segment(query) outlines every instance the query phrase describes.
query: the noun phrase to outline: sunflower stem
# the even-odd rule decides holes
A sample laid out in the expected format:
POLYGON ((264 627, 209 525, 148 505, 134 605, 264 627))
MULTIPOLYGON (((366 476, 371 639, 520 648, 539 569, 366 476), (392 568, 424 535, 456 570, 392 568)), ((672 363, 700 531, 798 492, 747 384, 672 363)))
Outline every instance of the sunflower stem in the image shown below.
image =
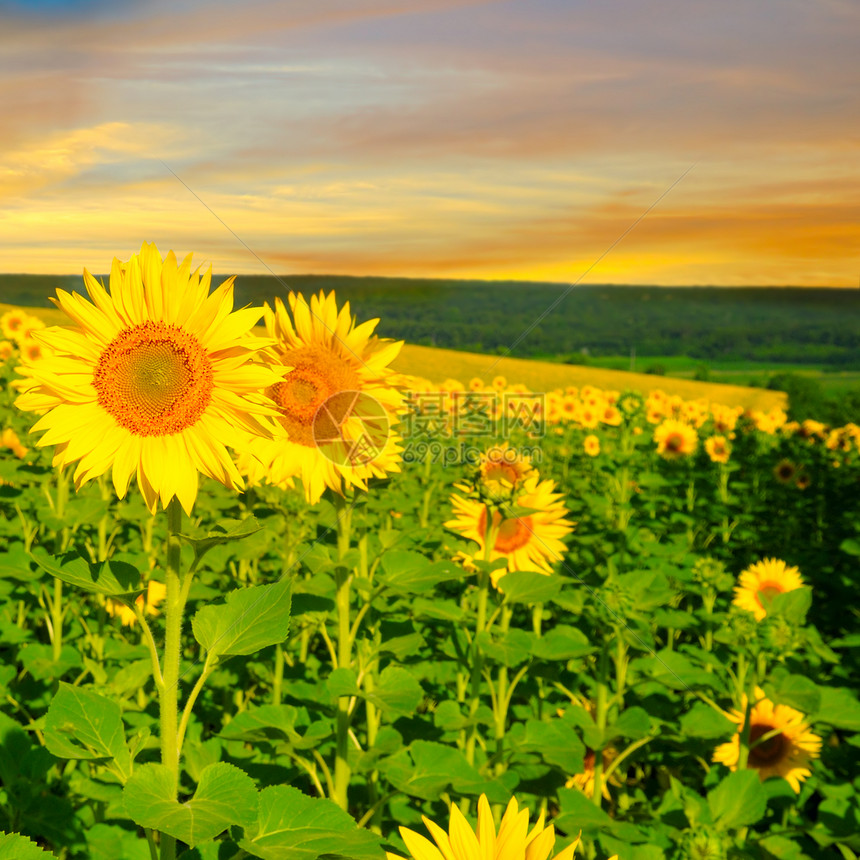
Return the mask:
MULTIPOLYGON (((352 515, 352 506, 341 495, 334 495, 337 518, 337 534, 338 564, 336 568, 337 659, 336 669, 348 669, 351 664, 351 648, 350 589, 352 574, 346 567, 345 559, 350 547, 352 515)), ((348 811, 348 788, 351 775, 351 770, 348 760, 350 720, 348 696, 341 696, 337 703, 336 732, 336 747, 334 773, 334 800, 341 809, 348 811)))
POLYGON ((601 807, 604 780, 603 767, 603 741, 602 736, 607 724, 608 710, 608 679, 610 658, 609 653, 610 641, 604 638, 602 645, 599 661, 596 691, 595 714, 595 721, 601 736, 601 748, 595 750, 594 769, 594 788, 592 799, 594 805, 601 807))
MULTIPOLYGON (((164 653, 162 663, 163 685, 159 691, 161 752, 162 763, 172 775, 174 797, 178 791, 179 775, 178 715, 178 693, 181 646, 182 617, 184 605, 180 575, 181 557, 181 545, 179 536, 182 522, 182 510, 179 502, 174 496, 167 507, 168 529, 165 620, 166 626, 164 653)), ((161 839, 161 860, 176 860, 176 839, 163 833, 161 839)))
MULTIPOLYGON (((508 695, 508 671, 507 666, 501 664, 498 674, 496 704, 494 717, 496 750, 495 755, 497 759, 496 768, 496 774, 500 775, 505 771, 506 767, 503 760, 504 750, 504 742, 507 718, 507 712, 510 699, 508 695)), ((503 636, 508 631, 513 610, 506 606, 502 609, 500 625, 500 632, 503 636)))

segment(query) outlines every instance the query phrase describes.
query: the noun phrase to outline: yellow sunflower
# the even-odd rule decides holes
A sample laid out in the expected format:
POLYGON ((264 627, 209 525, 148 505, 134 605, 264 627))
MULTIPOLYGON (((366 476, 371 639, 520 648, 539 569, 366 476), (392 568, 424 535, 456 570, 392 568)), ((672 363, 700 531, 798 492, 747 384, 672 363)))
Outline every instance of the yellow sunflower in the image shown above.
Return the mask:
POLYGON ((782 560, 772 558, 762 560, 751 565, 740 574, 739 583, 735 588, 735 596, 733 604, 743 609, 753 612, 757 621, 761 621, 767 615, 767 605, 774 596, 803 587, 804 583, 797 567, 789 566, 782 560))
POLYGON ((583 447, 586 454, 591 457, 597 457, 600 453, 601 447, 599 438, 593 434, 589 434, 584 440, 583 447))
POLYGON ((656 428, 654 432, 654 440, 657 444, 657 453, 667 459, 677 459, 695 452, 698 442, 698 437, 694 428, 680 421, 670 418, 662 421, 656 428))
MULTIPOLYGON (((165 584, 151 579, 147 585, 146 593, 139 595, 135 602, 147 615, 159 615, 158 605, 165 599, 167 590, 165 584)), ((106 611, 110 616, 119 618, 123 626, 133 626, 136 621, 136 614, 129 606, 118 600, 107 598, 106 603, 106 611)))
POLYGON ((705 442, 705 449, 711 461, 718 463, 727 463, 729 459, 731 447, 725 437, 721 435, 716 435, 708 438, 705 442))
MULTIPOLYGON (((759 687, 755 689, 756 701, 750 712, 749 751, 747 767, 756 770, 762 781, 772 776, 784 777, 798 794, 800 790, 800 782, 810 775, 809 762, 820 755, 821 739, 809 730, 804 714, 786 705, 774 705, 759 687)), ((738 724, 737 731, 732 740, 717 747, 713 755, 713 761, 722 763, 734 772, 739 768, 740 744, 745 722, 746 700, 744 696, 743 709, 726 715, 738 724)))
POLYGON ((22 331, 26 328, 29 316, 25 311, 18 309, 13 309, 0 316, 0 328, 4 337, 10 340, 18 340, 22 331))
POLYGON ((402 348, 402 342, 385 341, 373 335, 378 319, 356 325, 347 302, 339 311, 334 292, 326 296, 322 291, 308 303, 303 296, 291 293, 288 298, 294 324, 282 302, 276 298, 274 311, 266 305, 265 320, 268 333, 276 341, 277 359, 288 373, 265 392, 275 402, 286 439, 255 441, 252 451, 268 472, 271 483, 280 484, 293 475, 301 478, 308 503, 316 504, 327 487, 342 494, 345 486, 366 489, 366 480, 400 470, 400 438, 391 429, 405 405, 399 377, 389 366, 402 348))
MULTIPOLYGON (((562 501, 562 494, 554 492, 555 484, 552 480, 539 481, 539 476, 535 475, 525 480, 521 493, 516 498, 516 503, 520 508, 534 509, 533 513, 518 517, 504 518, 499 511, 493 511, 493 521, 496 533, 495 542, 488 560, 507 559, 507 567, 494 570, 491 575, 493 586, 508 571, 530 570, 546 574, 551 574, 551 563, 562 559, 565 548, 562 539, 573 530, 574 524, 565 518, 567 511, 562 501)), ((455 494, 451 497, 455 518, 443 524, 448 528, 477 543, 479 548, 474 557, 484 558, 488 509, 482 502, 455 494)))
MULTIPOLYGON (((545 825, 545 814, 543 810, 530 832, 528 809, 519 810, 516 799, 512 798, 507 807, 497 833, 489 803, 484 794, 478 801, 478 817, 476 829, 471 826, 455 804, 451 805, 448 832, 425 816, 423 820, 435 843, 408 828, 400 826, 399 830, 412 860, 550 860, 572 860, 580 838, 557 854, 553 854, 555 843, 555 833, 553 824, 545 825)), ((399 855, 387 852, 387 860, 404 860, 399 855)))
POLYGON ((226 447, 241 448, 248 433, 272 436, 275 431, 273 404, 258 392, 278 381, 280 375, 266 365, 254 363, 257 352, 271 342, 248 335, 263 310, 251 308, 233 312, 233 278, 209 294, 211 273, 192 272, 190 255, 179 265, 172 251, 164 261, 154 244, 146 244, 125 265, 115 258, 110 275, 110 293, 84 269, 84 281, 92 303, 81 295, 58 289, 56 303, 78 326, 73 328, 52 327, 36 333, 37 339, 51 351, 49 356, 24 368, 27 379, 15 404, 23 410, 44 413, 32 431, 46 431, 38 446, 55 445, 54 465, 63 467, 78 461, 74 475, 76 487, 112 468, 113 486, 122 499, 134 474, 150 511, 154 513, 160 498, 165 507, 175 495, 189 514, 196 498, 199 471, 237 490, 244 484, 226 447))
POLYGON ((773 473, 777 481, 783 484, 787 484, 791 483, 797 473, 797 466, 791 461, 785 458, 778 462, 774 468, 773 473))
POLYGON ((12 428, 5 428, 0 435, 0 448, 8 448, 16 458, 21 459, 28 453, 29 449, 22 444, 19 438, 12 428))
POLYGON ((13 354, 15 346, 10 340, 2 340, 0 343, 0 361, 5 361, 13 354))
POLYGON ((534 471, 529 458, 519 452, 505 441, 488 449, 480 454, 479 479, 479 488, 484 496, 497 501, 510 499, 514 493, 534 471))

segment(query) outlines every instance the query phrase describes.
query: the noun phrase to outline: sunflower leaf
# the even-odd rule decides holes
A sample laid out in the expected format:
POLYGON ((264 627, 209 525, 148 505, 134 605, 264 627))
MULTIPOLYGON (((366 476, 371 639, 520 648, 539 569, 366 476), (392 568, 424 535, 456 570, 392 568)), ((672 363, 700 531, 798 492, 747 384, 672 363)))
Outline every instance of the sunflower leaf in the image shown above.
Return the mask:
POLYGON ((767 797, 758 774, 755 770, 747 769, 730 774, 708 793, 708 804, 716 826, 722 829, 729 829, 756 824, 766 813, 767 797))
POLYGON ((0 860, 45 860, 45 858, 53 858, 56 856, 44 850, 25 836, 15 833, 9 834, 0 832, 0 860))
POLYGON ((182 534, 178 536, 193 547, 196 556, 200 558, 213 547, 223 544, 244 539, 260 531, 263 527, 255 517, 251 516, 243 520, 227 520, 214 526, 204 535, 193 536, 182 534))
POLYGON ((274 584, 236 589, 228 595, 224 604, 204 606, 198 610, 192 621, 192 627, 195 638, 205 649, 215 656, 250 655, 268 646, 281 643, 287 638, 290 622, 291 582, 285 578, 274 584))
POLYGON ((510 571, 498 582, 498 588, 504 595, 506 602, 513 603, 525 603, 530 604, 547 602, 557 595, 561 588, 563 582, 557 577, 540 573, 533 571, 510 571))
POLYGON ((111 597, 118 597, 132 599, 143 591, 140 572, 132 565, 125 562, 114 560, 95 563, 90 563, 76 553, 67 553, 61 556, 50 556, 42 547, 37 547, 29 554, 44 571, 67 583, 85 590, 111 597))

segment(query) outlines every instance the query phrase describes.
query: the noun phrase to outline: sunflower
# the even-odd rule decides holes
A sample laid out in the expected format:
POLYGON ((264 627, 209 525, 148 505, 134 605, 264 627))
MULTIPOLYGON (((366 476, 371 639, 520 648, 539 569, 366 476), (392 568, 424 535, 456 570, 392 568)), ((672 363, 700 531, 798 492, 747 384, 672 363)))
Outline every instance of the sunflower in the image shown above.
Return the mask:
POLYGON ((27 313, 19 309, 13 309, 0 316, 0 328, 4 337, 10 340, 18 340, 22 331, 25 329, 29 317, 27 313))
POLYGON ((783 561, 773 558, 756 562, 741 572, 739 579, 739 585, 734 588, 735 596, 733 604, 743 609, 753 612, 757 621, 761 621, 767 615, 767 605, 775 595, 791 591, 803 587, 804 583, 797 567, 789 566, 783 561))
POLYGON ((796 477, 795 485, 798 489, 803 490, 807 489, 811 485, 812 481, 811 477, 806 472, 802 472, 796 477))
MULTIPOLYGON (((561 539, 572 531, 574 524, 564 518, 567 511, 562 502, 562 494, 554 493, 555 483, 551 480, 540 481, 539 476, 535 475, 525 480, 521 492, 515 500, 518 507, 534 510, 528 515, 506 518, 497 510, 492 511, 496 538, 488 560, 507 559, 507 567, 494 570, 491 574, 493 585, 508 571, 531 570, 546 574, 551 574, 551 563, 561 559, 566 548, 561 539)), ((487 507, 479 501, 454 494, 451 498, 456 517, 443 525, 448 528, 477 543, 479 547, 475 557, 484 557, 487 526, 487 507)))
POLYGON ((654 440, 657 444, 657 453, 667 459, 676 459, 694 453, 697 447, 698 439, 695 429, 684 423, 668 417, 658 425, 654 432, 654 440))
POLYGON ((501 375, 497 375, 492 381, 491 386, 498 392, 503 392, 507 387, 507 379, 501 375))
POLYGON ((797 466, 791 461, 784 458, 778 462, 774 468, 773 473, 777 481, 783 484, 791 483, 797 472, 797 466))
POLYGON ((5 361, 13 354, 15 346, 10 340, 2 340, 0 343, 0 361, 5 361))
POLYGON ((265 320, 268 333, 276 342, 277 359, 288 372, 265 392, 275 402, 286 438, 274 440, 255 439, 253 452, 268 472, 270 482, 278 485, 293 475, 301 477, 308 503, 316 504, 327 487, 342 494, 346 485, 366 490, 366 480, 400 470, 400 439, 391 429, 405 407, 400 377, 389 366, 402 348, 402 342, 382 340, 372 334, 378 319, 357 326, 347 302, 339 311, 334 292, 326 296, 322 291, 307 303, 303 296, 291 292, 288 298, 294 325, 282 301, 276 298, 274 311, 266 305, 265 320))
MULTIPOLYGON (((759 687, 755 691, 756 700, 750 712, 749 751, 747 767, 756 770, 762 781, 772 776, 784 777, 798 794, 800 790, 800 782, 810 775, 809 762, 820 755, 821 739, 808 730, 805 714, 785 705, 774 705, 759 687)), ((732 740, 717 747, 713 755, 713 761, 722 763, 734 772, 738 769, 741 737, 744 729, 747 702, 745 695, 741 710, 726 715, 737 724, 737 731, 732 740)))
MULTIPOLYGON (((451 805, 448 832, 427 817, 423 817, 424 823, 436 844, 419 834, 404 827, 398 828, 412 860, 550 860, 572 860, 580 838, 558 854, 553 855, 555 832, 552 823, 545 827, 545 814, 543 810, 530 832, 528 828, 528 809, 519 810, 516 799, 512 798, 507 807, 497 833, 486 794, 479 798, 477 827, 473 829, 455 803, 451 805)), ((404 860, 399 855, 387 852, 387 860, 404 860)))
MULTIPOLYGON (((147 615, 159 615, 158 605, 165 599, 167 590, 165 584, 151 579, 147 586, 146 593, 139 595, 135 602, 147 615)), ((106 599, 106 612, 113 617, 119 617, 122 626, 133 626, 136 621, 136 614, 130 607, 121 601, 110 598, 106 599)))
POLYGON ((0 448, 8 448, 16 458, 23 459, 30 450, 22 444, 19 438, 12 428, 7 427, 0 434, 0 448))
POLYGON ((37 333, 37 339, 51 351, 48 357, 21 370, 27 378, 16 404, 22 410, 44 413, 32 431, 46 431, 38 446, 56 445, 53 465, 63 467, 79 460, 74 474, 76 487, 112 468, 113 486, 122 499, 134 474, 150 511, 154 513, 160 498, 165 507, 175 495, 189 514, 197 494, 199 471, 237 490, 244 486, 226 446, 241 448, 248 434, 274 435, 273 404, 257 392, 275 383, 280 375, 267 366, 254 363, 257 352, 271 342, 247 334, 263 311, 251 308, 233 312, 233 278, 209 295, 211 273, 192 272, 190 255, 179 265, 172 251, 164 261, 154 244, 144 244, 140 253, 124 264, 114 258, 110 276, 110 293, 84 269, 84 281, 92 303, 81 295, 58 289, 55 303, 78 324, 75 328, 52 327, 37 333))
POLYGON ((597 457, 600 453, 601 447, 599 438, 593 434, 589 434, 584 440, 583 444, 584 452, 591 457, 597 457))
POLYGON ((20 357, 23 362, 28 363, 32 363, 40 360, 44 358, 47 352, 46 347, 38 340, 31 338, 22 339, 20 343, 20 357))
POLYGON ((488 448, 488 450, 480 454, 478 488, 483 496, 494 501, 509 500, 529 476, 535 473, 529 458, 521 454, 506 441, 488 448))
POLYGON ((725 437, 721 435, 716 435, 708 438, 705 442, 705 449, 711 461, 717 463, 727 463, 730 455, 730 447, 725 437))

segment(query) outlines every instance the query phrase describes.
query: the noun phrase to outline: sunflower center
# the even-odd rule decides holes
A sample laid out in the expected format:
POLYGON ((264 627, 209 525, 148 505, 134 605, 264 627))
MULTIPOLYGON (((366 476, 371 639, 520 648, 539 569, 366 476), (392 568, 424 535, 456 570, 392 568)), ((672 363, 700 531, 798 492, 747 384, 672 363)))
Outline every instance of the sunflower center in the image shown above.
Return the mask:
POLYGON ((767 724, 752 724, 750 728, 749 742, 751 747, 749 757, 753 766, 766 766, 780 760, 784 755, 788 742, 783 733, 779 733, 762 741, 757 741, 774 731, 775 727, 767 724))
POLYGON ((672 433, 667 436, 665 444, 666 450, 675 452, 682 451, 684 444, 684 437, 679 433, 672 433))
POLYGON ((320 440, 331 441, 341 437, 341 426, 350 416, 355 406, 356 397, 355 392, 361 389, 361 380, 357 372, 348 361, 324 347, 306 347, 281 354, 283 363, 294 368, 283 380, 267 391, 281 413, 281 421, 288 433, 289 441, 309 447, 317 447, 320 440), (344 391, 350 394, 341 396, 344 391))
POLYGON ((213 388, 213 370, 208 354, 195 337, 177 326, 159 321, 148 321, 120 332, 101 354, 93 374, 98 403, 123 427, 138 436, 162 436, 176 434, 197 422, 209 404, 213 388))
POLYGON ((496 462, 487 465, 484 477, 486 481, 506 482, 515 485, 519 478, 517 470, 510 465, 496 462))

